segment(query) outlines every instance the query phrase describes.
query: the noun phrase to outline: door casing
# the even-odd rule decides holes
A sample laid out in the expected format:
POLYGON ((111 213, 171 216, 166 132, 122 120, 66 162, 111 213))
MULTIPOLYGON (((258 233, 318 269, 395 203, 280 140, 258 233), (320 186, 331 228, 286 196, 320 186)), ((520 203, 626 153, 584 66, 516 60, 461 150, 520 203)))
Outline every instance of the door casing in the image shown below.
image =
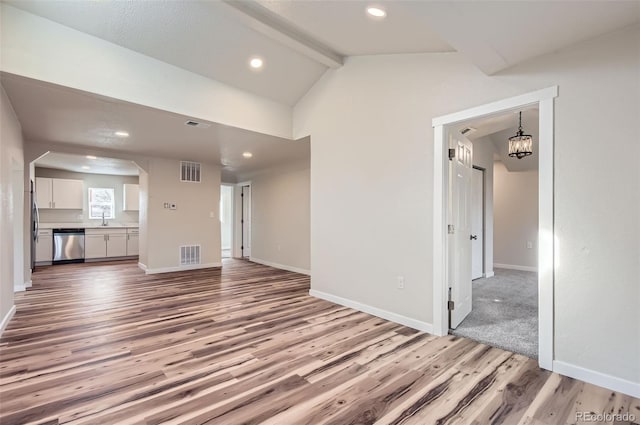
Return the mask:
POLYGON ((553 342, 554 319, 553 314, 554 256, 555 249, 553 219, 554 119, 554 100, 558 95, 558 85, 490 103, 432 119, 432 125, 434 130, 433 157, 434 182, 433 193, 433 272, 432 276, 433 288, 433 333, 444 337, 448 332, 447 292, 449 278, 447 269, 448 261, 447 221, 448 189, 448 144, 445 127, 467 120, 489 116, 537 104, 539 108, 539 176, 538 285, 539 347, 538 360, 540 368, 552 370, 554 357, 553 342))

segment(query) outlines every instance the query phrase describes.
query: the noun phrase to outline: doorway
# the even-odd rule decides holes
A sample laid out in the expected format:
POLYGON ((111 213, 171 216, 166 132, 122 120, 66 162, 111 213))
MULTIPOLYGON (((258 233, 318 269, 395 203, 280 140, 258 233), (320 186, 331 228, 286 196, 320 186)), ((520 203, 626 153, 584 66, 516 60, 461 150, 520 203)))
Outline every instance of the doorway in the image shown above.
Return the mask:
POLYGON ((242 258, 251 258, 251 204, 252 200, 251 193, 251 184, 244 184, 239 187, 241 187, 241 191, 240 195, 241 199, 241 244, 240 249, 242 258))
POLYGON ((221 258, 232 258, 233 218, 233 186, 222 184, 220 192, 220 214, 221 236, 221 258))
MULTIPOLYGON (((488 117, 534 105, 538 106, 540 119, 539 126, 539 166, 538 195, 539 199, 538 242, 538 297, 539 301, 538 318, 538 362, 541 368, 553 370, 553 287, 554 265, 553 192, 553 158, 554 98, 558 96, 558 86, 548 88, 502 100, 433 119, 434 135, 434 175, 433 200, 434 204, 433 289, 433 332, 437 335, 447 335, 449 328, 449 296, 467 297, 466 291, 458 289, 458 294, 452 294, 450 282, 461 272, 460 266, 451 266, 450 255, 460 259, 460 254, 451 247, 450 231, 453 217, 449 215, 452 199, 449 185, 450 129, 452 125, 473 119, 488 117)), ((471 273, 469 269, 469 279, 463 278, 464 285, 471 285, 471 273)), ((459 248, 466 252, 467 248, 459 248)), ((466 264, 463 260, 458 264, 466 264)), ((468 245, 469 253, 472 248, 468 245)))
POLYGON ((474 280, 484 277, 485 239, 485 186, 486 182, 485 175, 485 169, 474 165, 472 170, 471 189, 471 257, 472 265, 471 278, 474 280))
MULTIPOLYGON (((463 133, 472 145, 473 150, 470 204, 470 240, 462 242, 470 245, 471 257, 470 291, 472 308, 461 321, 451 324, 451 334, 472 339, 478 342, 534 358, 538 356, 538 311, 536 254, 538 223, 538 131, 539 121, 537 104, 514 111, 510 111, 487 118, 473 119, 451 127, 449 131, 463 133), (509 156, 508 139, 518 132, 520 112, 524 132, 532 136, 532 154, 517 158, 509 156), (493 261, 484 264, 484 252, 488 252, 493 261), (492 187, 487 190, 484 186, 485 181, 492 187)), ((454 288, 461 281, 453 278, 450 284, 454 288)))

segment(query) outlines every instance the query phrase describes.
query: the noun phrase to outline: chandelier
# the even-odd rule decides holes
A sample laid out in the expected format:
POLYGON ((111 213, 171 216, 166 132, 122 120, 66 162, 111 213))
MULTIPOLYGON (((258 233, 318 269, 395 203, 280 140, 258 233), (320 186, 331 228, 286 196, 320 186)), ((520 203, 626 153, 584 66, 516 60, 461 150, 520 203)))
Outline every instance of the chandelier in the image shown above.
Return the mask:
POLYGON ((532 154, 532 146, 533 140, 531 135, 524 134, 522 128, 522 113, 520 110, 519 117, 519 126, 516 135, 509 138, 509 151, 508 155, 511 157, 516 157, 519 159, 521 159, 532 154))

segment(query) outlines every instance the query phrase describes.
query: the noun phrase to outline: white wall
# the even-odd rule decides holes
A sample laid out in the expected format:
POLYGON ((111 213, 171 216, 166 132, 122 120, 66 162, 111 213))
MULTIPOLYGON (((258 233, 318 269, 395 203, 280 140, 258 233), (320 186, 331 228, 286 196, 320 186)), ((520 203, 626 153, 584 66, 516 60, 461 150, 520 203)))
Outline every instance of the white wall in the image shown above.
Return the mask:
POLYGON ((2 56, 0 67, 2 71, 78 89, 172 112, 280 137, 291 137, 291 107, 266 99, 163 62, 2 3, 0 7, 1 30, 0 45, 2 56))
POLYGON ((88 192, 89 188, 114 188, 115 214, 115 218, 109 221, 114 223, 125 224, 139 223, 139 215, 137 211, 123 211, 123 184, 138 184, 138 176, 125 176, 81 173, 54 169, 35 167, 35 177, 43 177, 84 180, 83 199, 83 210, 70 210, 40 209, 40 219, 42 224, 51 223, 100 223, 102 219, 96 220, 90 220, 88 208, 88 192))
POLYGON ((251 260, 306 273, 310 272, 310 176, 309 163, 305 162, 252 177, 252 243, 251 260))
POLYGON ((22 181, 24 164, 23 153, 23 143, 20 124, 4 90, 0 85, 0 242, 0 294, 0 334, 7 324, 14 307, 14 285, 16 275, 23 276, 23 270, 16 270, 16 264, 23 265, 23 240, 15 237, 14 228, 22 229, 25 224, 23 211, 24 199, 24 186, 15 182, 16 175, 22 181), (19 262, 14 258, 19 256, 19 262))
POLYGON ((494 257, 495 267, 519 268, 537 270, 538 212, 538 171, 531 171, 509 172, 501 161, 495 161, 494 166, 494 257), (532 242, 532 247, 527 249, 527 242, 532 242))
POLYGON ((140 230, 140 238, 144 240, 141 245, 146 248, 146 254, 139 259, 150 272, 167 271, 179 267, 179 247, 183 245, 201 245, 201 266, 220 266, 221 258, 221 247, 219 213, 220 189, 220 167, 209 164, 201 164, 201 183, 179 182, 179 171, 180 161, 154 158, 149 161, 148 179, 141 178, 141 190, 147 193, 145 197, 147 213, 146 221, 140 230), (164 208, 164 203, 176 203, 177 209, 173 210, 164 208))
POLYGON ((484 274, 489 277, 493 275, 494 251, 494 196, 493 185, 494 177, 493 164, 494 146, 488 137, 483 137, 472 141, 473 147, 473 165, 484 169, 485 184, 484 191, 484 274))
POLYGON ((312 289, 381 309, 427 324, 432 322, 432 225, 433 143, 432 118, 557 84, 561 93, 555 102, 555 235, 557 239, 557 261, 555 265, 555 360, 617 378, 640 383, 640 281, 640 167, 636 166, 640 153, 638 140, 640 107, 640 26, 634 26, 528 62, 493 76, 484 75, 457 53, 350 57, 342 68, 328 71, 294 109, 294 138, 311 135, 311 262, 313 266, 312 289), (395 288, 398 275, 406 277, 404 290, 395 288))

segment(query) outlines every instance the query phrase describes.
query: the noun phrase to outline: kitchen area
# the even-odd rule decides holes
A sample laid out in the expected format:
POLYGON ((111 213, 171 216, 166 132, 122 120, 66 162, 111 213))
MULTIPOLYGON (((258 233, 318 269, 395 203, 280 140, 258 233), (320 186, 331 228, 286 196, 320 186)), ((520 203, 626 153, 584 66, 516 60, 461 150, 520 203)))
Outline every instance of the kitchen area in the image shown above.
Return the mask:
POLYGON ((31 181, 32 270, 37 271, 38 266, 83 262, 93 262, 138 258, 139 235, 139 191, 137 167, 132 161, 57 153, 49 153, 35 161, 35 181, 31 181))

